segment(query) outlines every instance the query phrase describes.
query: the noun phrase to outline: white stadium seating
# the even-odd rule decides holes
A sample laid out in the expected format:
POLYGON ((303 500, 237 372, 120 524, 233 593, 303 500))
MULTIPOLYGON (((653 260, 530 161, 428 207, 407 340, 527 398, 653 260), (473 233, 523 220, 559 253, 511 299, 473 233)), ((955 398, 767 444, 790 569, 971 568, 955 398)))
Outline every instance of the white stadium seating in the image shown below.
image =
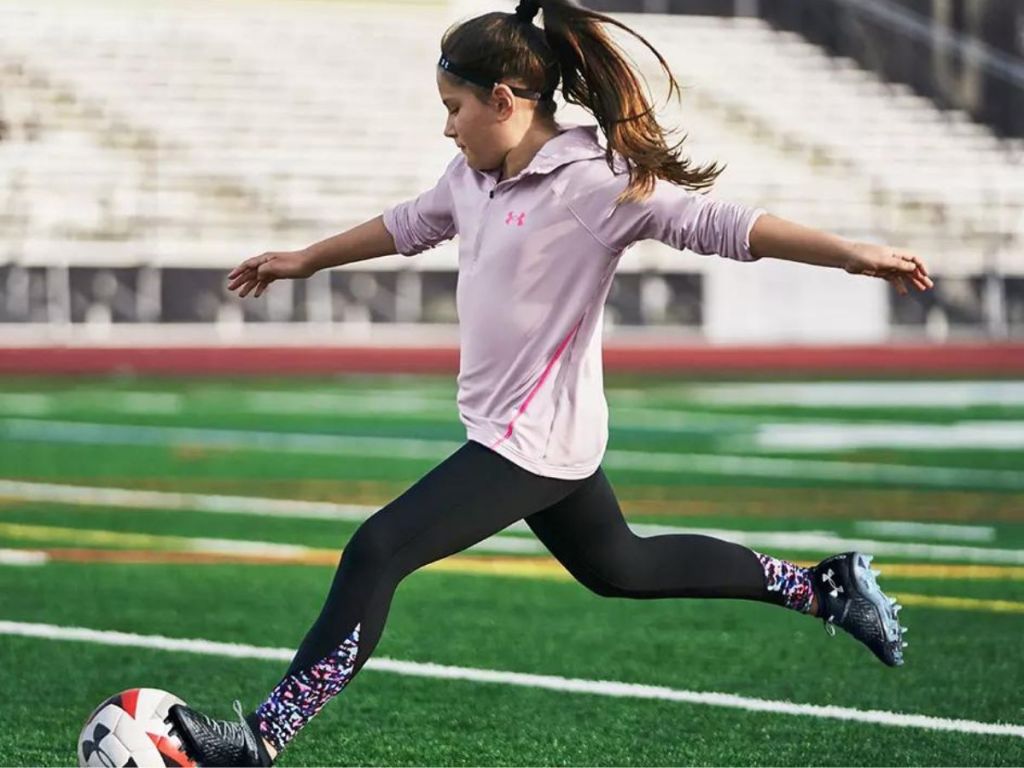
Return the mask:
MULTIPOLYGON (((501 3, 459 2, 414 3, 257 0, 250 2, 0 0, 0 115, 10 128, 0 147, 0 260, 25 265, 86 265, 229 266, 257 251, 298 247, 361 222, 433 185, 455 151, 442 134, 445 113, 433 82, 440 37, 450 23, 501 3)), ((846 236, 895 243, 923 253, 939 275, 1024 274, 1024 150, 1020 141, 1004 141, 960 113, 941 112, 931 103, 756 19, 619 14, 615 16, 645 36, 665 57, 683 88, 682 102, 666 101, 667 83, 654 57, 634 39, 616 31, 616 39, 642 68, 665 125, 688 134, 687 153, 700 161, 717 160, 729 165, 713 193, 846 236)), ((681 255, 649 241, 634 248, 622 264, 623 271, 708 272, 714 260, 681 255)), ((453 270, 455 249, 447 244, 414 260, 381 259, 380 269, 453 270)), ((561 104, 560 120, 594 122, 584 111, 561 104)))

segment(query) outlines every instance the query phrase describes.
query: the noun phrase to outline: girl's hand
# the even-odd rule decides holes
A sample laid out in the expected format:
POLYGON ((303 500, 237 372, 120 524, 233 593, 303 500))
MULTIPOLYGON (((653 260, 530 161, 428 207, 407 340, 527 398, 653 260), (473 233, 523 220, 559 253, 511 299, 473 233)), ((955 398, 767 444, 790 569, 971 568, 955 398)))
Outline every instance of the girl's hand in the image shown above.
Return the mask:
POLYGON ((906 284, 907 280, 917 289, 923 291, 932 288, 934 284, 928 274, 926 266, 921 258, 907 251, 890 247, 864 243, 853 243, 850 257, 845 265, 845 270, 850 273, 876 277, 886 280, 893 284, 900 295, 906 295, 908 291, 906 284))
POLYGON ((239 297, 245 297, 255 288, 254 298, 259 297, 274 280, 285 278, 307 278, 315 272, 305 251, 290 251, 288 252, 269 252, 246 260, 229 273, 228 278, 229 282, 228 289, 232 291, 239 289, 239 297))

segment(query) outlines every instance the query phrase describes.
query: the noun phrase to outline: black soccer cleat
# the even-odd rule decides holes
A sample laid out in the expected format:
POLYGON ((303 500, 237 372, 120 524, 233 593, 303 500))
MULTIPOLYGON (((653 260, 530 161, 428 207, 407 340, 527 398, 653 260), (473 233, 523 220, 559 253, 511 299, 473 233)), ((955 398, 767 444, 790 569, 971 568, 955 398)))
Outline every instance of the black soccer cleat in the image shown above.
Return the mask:
POLYGON ((826 629, 834 637, 836 624, 862 642, 887 666, 899 666, 903 664, 903 650, 908 644, 902 640, 905 629, 899 624, 898 615, 902 607, 895 599, 887 597, 878 586, 875 577, 880 573, 869 568, 872 558, 857 551, 831 556, 812 568, 815 592, 819 600, 818 616, 824 620, 826 629))
POLYGON ((172 727, 172 733, 180 737, 185 753, 201 767, 226 766, 267 767, 273 764, 262 740, 246 720, 240 702, 234 701, 235 711, 239 718, 239 722, 215 720, 185 705, 174 705, 169 710, 167 721, 172 727))

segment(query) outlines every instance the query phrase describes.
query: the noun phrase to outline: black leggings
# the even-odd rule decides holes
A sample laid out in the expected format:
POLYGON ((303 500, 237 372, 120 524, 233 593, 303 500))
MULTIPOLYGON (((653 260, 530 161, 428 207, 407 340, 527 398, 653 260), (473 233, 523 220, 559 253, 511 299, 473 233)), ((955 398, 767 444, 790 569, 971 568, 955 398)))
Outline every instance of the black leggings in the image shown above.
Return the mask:
POLYGON ((678 534, 639 537, 627 526, 612 488, 601 468, 584 480, 568 480, 543 477, 523 469, 477 442, 468 442, 399 497, 366 520, 348 541, 323 609, 295 655, 288 674, 299 674, 330 654, 360 625, 358 648, 349 677, 361 669, 380 639, 394 592, 403 578, 417 569, 472 546, 522 518, 557 559, 580 583, 599 595, 640 599, 684 597, 727 598, 780 602, 778 594, 767 590, 765 573, 755 554, 745 547, 705 536, 678 534))

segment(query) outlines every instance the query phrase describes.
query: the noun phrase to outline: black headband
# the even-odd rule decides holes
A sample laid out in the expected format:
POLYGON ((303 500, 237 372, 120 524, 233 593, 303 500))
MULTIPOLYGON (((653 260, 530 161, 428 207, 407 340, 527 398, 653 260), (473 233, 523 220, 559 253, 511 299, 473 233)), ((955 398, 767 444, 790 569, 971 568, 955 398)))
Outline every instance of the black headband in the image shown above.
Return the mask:
MULTIPOLYGON (((474 84, 490 90, 497 84, 493 79, 479 73, 461 67, 453 63, 442 54, 438 63, 441 68, 453 75, 474 84)), ((532 100, 545 100, 553 98, 554 89, 545 94, 537 91, 517 87, 505 84, 515 95, 532 100)))

